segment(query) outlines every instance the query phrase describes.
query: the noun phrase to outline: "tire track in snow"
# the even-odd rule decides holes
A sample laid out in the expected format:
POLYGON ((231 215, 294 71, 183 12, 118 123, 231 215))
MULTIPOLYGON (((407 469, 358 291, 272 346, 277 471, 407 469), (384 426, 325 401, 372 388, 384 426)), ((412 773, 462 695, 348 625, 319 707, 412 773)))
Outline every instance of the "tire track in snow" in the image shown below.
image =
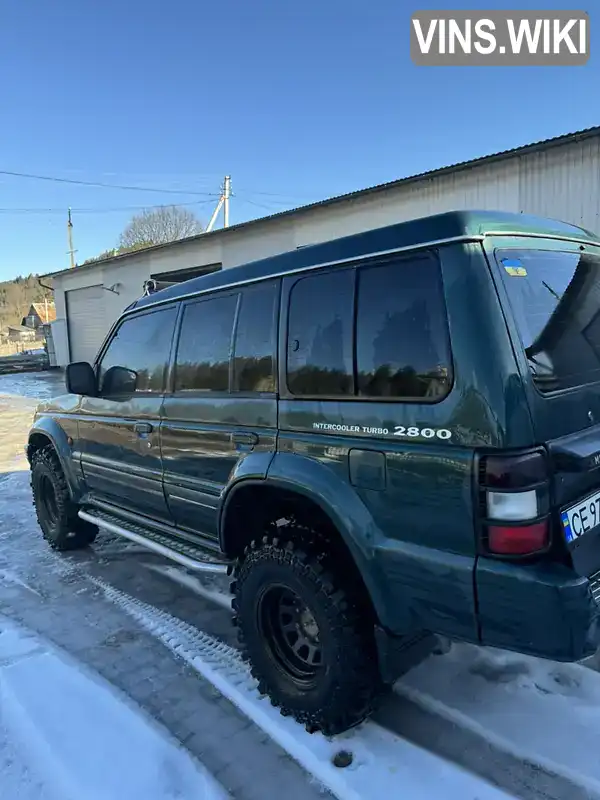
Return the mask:
MULTIPOLYGON (((390 693, 372 718, 374 722, 406 740, 462 767, 523 800, 590 800, 596 794, 590 794, 591 786, 573 773, 566 774, 546 760, 541 762, 523 753, 515 746, 507 746, 505 741, 494 736, 492 731, 472 725, 470 720, 457 717, 444 704, 424 701, 421 696, 408 694, 402 680, 396 684, 396 693, 390 693)), ((200 578, 177 566, 142 562, 146 568, 173 581, 221 607, 231 614, 231 594, 206 587, 200 578)), ((445 656, 435 656, 436 662, 445 656)))
POLYGON ((458 767, 418 747, 370 721, 330 741, 321 734, 309 734, 291 718, 283 718, 268 700, 260 697, 248 667, 238 651, 165 612, 115 589, 103 581, 92 577, 93 583, 104 592, 105 596, 136 620, 139 624, 198 672, 276 742, 321 784, 341 800, 378 800, 400 787, 411 800, 429 800, 434 796, 455 796, 465 800, 507 800, 508 795, 458 767), (350 750, 354 757, 353 765, 343 770, 334 767, 330 761, 339 749, 350 750))
MULTIPOLYGON (((551 692, 542 684, 555 663, 509 653, 509 658, 532 664, 540 672, 530 681, 539 680, 540 684, 532 683, 535 688, 544 690, 536 707, 531 705, 531 689, 526 678, 520 683, 490 682, 482 693, 467 659, 448 660, 442 671, 437 663, 429 669, 423 663, 395 685, 395 692, 404 700, 420 707, 423 711, 486 741, 496 751, 533 766, 543 775, 553 776, 554 791, 550 796, 578 800, 600 800, 600 784, 597 755, 600 727, 594 718, 599 696, 598 686, 594 685, 595 693, 577 703, 567 697, 565 703, 552 705, 551 692), (587 754, 587 763, 575 763, 569 754, 587 754), (478 703, 479 696, 487 698, 487 703, 478 703), (571 748, 571 742, 579 742, 576 749, 571 748)), ((456 645, 476 654, 479 662, 500 661, 507 655, 500 651, 489 651, 470 645, 456 645)), ((589 676, 595 685, 599 676, 579 665, 566 664, 558 667, 564 671, 580 670, 583 678, 589 676)))
POLYGON ((447 714, 445 709, 420 702, 414 697, 409 697, 396 687, 396 693, 386 697, 385 702, 373 717, 376 722, 417 745, 428 749, 440 756, 460 765, 523 800, 590 800, 599 796, 589 792, 589 787, 583 787, 578 777, 570 778, 558 773, 554 765, 541 765, 521 752, 515 747, 508 749, 488 731, 464 725, 462 721, 447 714))

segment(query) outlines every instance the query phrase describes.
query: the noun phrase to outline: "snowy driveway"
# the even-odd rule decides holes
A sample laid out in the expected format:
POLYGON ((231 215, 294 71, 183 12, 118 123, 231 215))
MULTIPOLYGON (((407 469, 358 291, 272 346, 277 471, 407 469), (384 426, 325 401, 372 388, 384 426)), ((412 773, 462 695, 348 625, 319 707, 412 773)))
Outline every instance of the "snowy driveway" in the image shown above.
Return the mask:
POLYGON ((220 790, 206 771, 234 798, 260 800, 278 797, 285 785, 286 800, 338 797, 342 800, 403 796, 413 800, 433 798, 492 800, 509 797, 578 800, 600 797, 600 674, 584 667, 558 665, 460 645, 446 655, 433 657, 405 678, 374 720, 335 740, 309 734, 261 700, 237 651, 231 625, 227 587, 221 578, 200 579, 127 542, 102 534, 88 551, 58 556, 45 546, 34 519, 23 446, 36 395, 48 397, 61 389, 56 375, 0 376, 0 796, 36 800, 75 797, 106 800, 143 796, 150 800, 217 798, 220 790), (352 752, 352 766, 339 770, 330 762, 340 748, 352 752))
POLYGON ((49 647, 5 618, 0 618, 0 787, 3 798, 69 800, 93 799, 130 800, 135 797, 154 797, 172 800, 226 800, 227 794, 202 766, 111 686, 84 670, 80 663, 49 647))

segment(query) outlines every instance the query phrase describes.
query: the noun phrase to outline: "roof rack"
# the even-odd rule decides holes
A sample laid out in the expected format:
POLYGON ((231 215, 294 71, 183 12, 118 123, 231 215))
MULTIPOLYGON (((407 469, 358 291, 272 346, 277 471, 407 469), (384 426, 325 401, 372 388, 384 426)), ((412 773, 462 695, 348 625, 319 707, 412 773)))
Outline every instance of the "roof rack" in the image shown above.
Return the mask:
POLYGON ((126 307, 123 312, 124 313, 134 308, 140 300, 177 284, 177 282, 158 281, 152 278, 145 281, 142 288, 142 295, 126 307))
POLYGON ((151 279, 145 281, 143 285, 143 296, 148 296, 156 293, 162 290, 170 287, 176 284, 177 282, 160 281, 151 278, 151 279))

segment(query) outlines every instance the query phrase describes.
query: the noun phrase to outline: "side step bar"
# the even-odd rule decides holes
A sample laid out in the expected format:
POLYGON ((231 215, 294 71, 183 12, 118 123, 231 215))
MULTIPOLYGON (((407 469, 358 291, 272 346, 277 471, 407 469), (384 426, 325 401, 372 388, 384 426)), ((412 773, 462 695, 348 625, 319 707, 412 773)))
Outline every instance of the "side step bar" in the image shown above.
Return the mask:
POLYGON ((106 531, 130 540, 191 570, 221 574, 226 574, 228 567, 226 563, 216 563, 203 560, 204 553, 201 548, 192 546, 186 542, 180 542, 171 537, 143 529, 139 526, 109 517, 101 512, 91 513, 80 509, 78 516, 82 519, 106 531))

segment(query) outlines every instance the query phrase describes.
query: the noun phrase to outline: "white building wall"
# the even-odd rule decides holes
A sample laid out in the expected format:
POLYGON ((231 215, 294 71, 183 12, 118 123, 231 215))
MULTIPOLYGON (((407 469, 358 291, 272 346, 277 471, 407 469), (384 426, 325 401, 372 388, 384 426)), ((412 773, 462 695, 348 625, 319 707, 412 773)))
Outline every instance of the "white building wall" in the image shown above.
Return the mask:
POLYGON ((595 137, 550 150, 530 154, 520 157, 520 176, 519 193, 522 209, 526 211, 531 210, 535 213, 560 219, 583 227, 595 232, 600 231, 600 138, 595 137))
POLYGON ((517 161, 508 161, 501 164, 484 166, 421 181, 392 190, 380 191, 361 197, 350 199, 332 207, 312 210, 298 217, 296 225, 296 246, 316 243, 358 232, 449 210, 473 209, 490 210, 517 210, 519 203, 519 165, 517 161))
POLYGON ((296 232, 296 223, 293 218, 285 218, 262 223, 246 231, 244 229, 233 231, 228 236, 223 238, 221 259, 223 268, 232 267, 280 253, 295 249, 297 245, 296 232))
MULTIPOLYGON (((77 270, 55 278, 55 299, 58 318, 65 318, 64 291, 101 282, 107 287, 119 282, 118 293, 105 292, 107 327, 117 318, 124 308, 140 296, 143 283, 152 274, 219 263, 228 268, 307 245, 399 222, 449 210, 472 209, 512 211, 552 217, 600 232, 600 136, 528 154, 522 154, 394 187, 375 191, 336 203, 296 213, 290 216, 257 222, 247 228, 220 231, 213 235, 146 253, 134 254, 126 258, 81 271, 77 270)), ((57 351, 64 353, 66 349, 57 343, 57 351)))

